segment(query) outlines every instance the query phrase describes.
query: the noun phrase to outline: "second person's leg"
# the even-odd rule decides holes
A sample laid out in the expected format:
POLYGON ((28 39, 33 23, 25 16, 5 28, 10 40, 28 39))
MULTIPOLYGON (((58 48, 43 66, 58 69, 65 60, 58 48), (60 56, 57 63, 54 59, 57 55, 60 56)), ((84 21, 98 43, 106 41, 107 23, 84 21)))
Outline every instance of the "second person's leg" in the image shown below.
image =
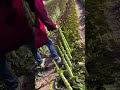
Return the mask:
POLYGON ((31 51, 37 63, 37 64, 41 64, 42 62, 43 61, 41 56, 37 48, 36 48, 32 45, 28 45, 28 47, 31 51))
POLYGON ((35 31, 33 27, 33 33, 30 40, 28 40, 27 45, 27 46, 31 51, 37 63, 40 64, 42 63, 42 58, 37 48, 35 48, 35 31))
POLYGON ((46 46, 47 46, 51 54, 52 58, 56 61, 60 59, 59 55, 58 54, 52 41, 53 40, 48 39, 46 46))

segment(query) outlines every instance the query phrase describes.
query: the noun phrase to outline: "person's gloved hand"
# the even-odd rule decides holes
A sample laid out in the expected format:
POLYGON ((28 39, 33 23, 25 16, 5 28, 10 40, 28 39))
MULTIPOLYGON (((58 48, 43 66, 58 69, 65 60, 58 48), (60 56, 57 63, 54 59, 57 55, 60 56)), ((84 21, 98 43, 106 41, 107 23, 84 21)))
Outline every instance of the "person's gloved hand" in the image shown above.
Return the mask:
POLYGON ((55 24, 49 27, 47 27, 47 30, 50 31, 57 31, 55 30, 59 27, 55 24))
POLYGON ((55 29, 58 33, 58 26, 56 24, 56 29, 55 29))

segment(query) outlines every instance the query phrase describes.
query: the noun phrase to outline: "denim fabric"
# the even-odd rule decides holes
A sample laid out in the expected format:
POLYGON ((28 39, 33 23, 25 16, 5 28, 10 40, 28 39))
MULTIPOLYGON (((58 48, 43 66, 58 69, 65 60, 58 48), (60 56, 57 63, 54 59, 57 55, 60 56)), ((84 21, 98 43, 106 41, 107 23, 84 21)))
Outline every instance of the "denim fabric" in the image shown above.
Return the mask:
MULTIPOLYGON (((46 45, 48 48, 50 52, 51 56, 55 61, 58 60, 59 56, 52 41, 49 39, 48 40, 46 44, 46 45)), ((28 48, 32 51, 32 53, 35 59, 38 64, 42 63, 42 58, 38 50, 39 49, 36 49, 32 41, 31 45, 29 42, 28 48)))
POLYGON ((50 52, 52 58, 56 61, 59 59, 59 55, 58 54, 52 41, 53 40, 48 39, 46 46, 47 46, 50 52))
POLYGON ((18 85, 18 80, 16 76, 14 75, 10 69, 10 68, 7 63, 6 60, 6 55, 4 54, 0 54, 0 78, 2 78, 5 82, 5 84, 9 90, 10 88, 14 90, 14 87, 15 89, 18 85))
POLYGON ((39 49, 34 48, 29 45, 29 47, 28 47, 31 51, 37 63, 40 64, 42 63, 42 58, 38 50, 39 49))

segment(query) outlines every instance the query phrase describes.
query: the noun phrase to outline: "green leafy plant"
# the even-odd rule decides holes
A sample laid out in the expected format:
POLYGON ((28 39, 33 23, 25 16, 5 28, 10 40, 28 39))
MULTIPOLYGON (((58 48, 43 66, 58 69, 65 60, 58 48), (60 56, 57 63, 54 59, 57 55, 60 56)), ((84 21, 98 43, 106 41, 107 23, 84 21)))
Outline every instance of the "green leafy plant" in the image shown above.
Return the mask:
POLYGON ((59 47, 60 46, 57 47, 62 58, 63 62, 65 66, 68 71, 70 78, 73 78, 74 76, 71 69, 68 64, 64 56, 64 55, 59 47))
POLYGON ((60 69, 54 60, 53 61, 53 62, 56 68, 58 73, 64 82, 66 86, 68 89, 69 90, 73 90, 68 81, 65 77, 62 70, 60 69))

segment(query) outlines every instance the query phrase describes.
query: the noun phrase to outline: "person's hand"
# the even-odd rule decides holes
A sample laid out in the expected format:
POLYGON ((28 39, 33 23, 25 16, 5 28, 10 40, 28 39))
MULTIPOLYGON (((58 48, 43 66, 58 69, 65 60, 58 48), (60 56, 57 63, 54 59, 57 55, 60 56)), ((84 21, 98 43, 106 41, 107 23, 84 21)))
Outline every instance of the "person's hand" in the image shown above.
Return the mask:
POLYGON ((56 29, 54 30, 58 31, 58 26, 56 24, 56 29))
POLYGON ((54 26, 51 28, 49 28, 47 27, 48 32, 49 31, 58 31, 58 27, 55 23, 54 26))
POLYGON ((46 1, 43 1, 44 6, 46 3, 46 1))

